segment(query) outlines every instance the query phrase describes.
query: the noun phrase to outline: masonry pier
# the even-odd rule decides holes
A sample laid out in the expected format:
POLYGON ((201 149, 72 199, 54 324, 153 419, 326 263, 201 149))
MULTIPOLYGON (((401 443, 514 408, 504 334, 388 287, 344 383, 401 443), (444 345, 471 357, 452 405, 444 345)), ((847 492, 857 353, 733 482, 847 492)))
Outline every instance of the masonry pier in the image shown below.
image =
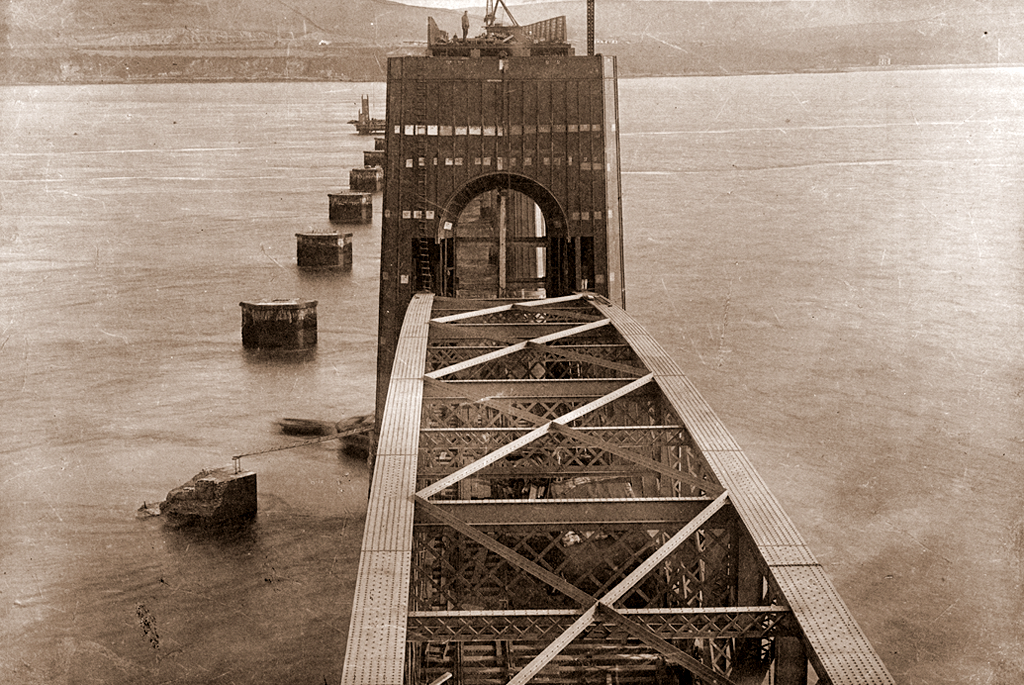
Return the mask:
POLYGON ((372 222, 372 196, 370 192, 355 191, 329 194, 329 220, 334 223, 367 224, 372 222))
POLYGON ((278 300, 255 302, 240 302, 242 314, 242 340, 244 348, 255 350, 301 350, 315 347, 317 343, 317 300, 297 300, 278 300))
POLYGON ((371 151, 364 151, 363 155, 364 167, 379 167, 383 168, 386 160, 386 153, 382 150, 373 150, 371 151))
POLYGON ((323 269, 330 269, 339 268, 347 270, 351 269, 352 251, 352 233, 347 233, 340 236, 338 232, 322 233, 296 233, 296 256, 298 268, 323 269))
POLYGON ((382 168, 374 166, 370 167, 354 168, 350 170, 349 184, 351 190, 363 192, 379 192, 383 189, 384 173, 382 168))

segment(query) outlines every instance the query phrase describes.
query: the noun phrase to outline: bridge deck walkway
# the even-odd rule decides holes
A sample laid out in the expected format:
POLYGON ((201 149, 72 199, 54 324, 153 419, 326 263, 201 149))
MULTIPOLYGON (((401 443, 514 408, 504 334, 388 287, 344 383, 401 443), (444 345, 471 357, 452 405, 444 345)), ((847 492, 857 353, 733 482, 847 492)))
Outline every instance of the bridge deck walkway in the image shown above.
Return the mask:
MULTIPOLYGON (((728 674, 697 663, 633 619, 639 614, 589 596, 493 541, 430 501, 430 497, 551 433, 566 434, 665 474, 666 467, 570 427, 586 414, 639 389, 656 392, 689 434, 707 474, 704 506, 714 495, 715 505, 694 516, 693 498, 678 500, 691 521, 677 533, 684 537, 724 506, 731 507, 740 520, 747 546, 768 582, 779 591, 798 628, 791 633, 821 681, 854 685, 883 685, 894 682, 799 533, 726 428, 676 364, 632 317, 600 299, 583 296, 575 321, 549 327, 533 322, 519 326, 482 321, 470 303, 448 304, 466 310, 435 317, 435 298, 419 293, 408 307, 396 353, 388 398, 382 417, 342 681, 346 685, 392 685, 413 680, 407 661, 410 620, 458 620, 463 628, 474 620, 534 620, 542 614, 526 611, 410 612, 414 535, 418 507, 509 559, 511 563, 579 601, 582 608, 567 615, 563 633, 519 671, 510 673, 512 682, 526 682, 596 620, 617 624, 671 660, 686 665, 708 682, 733 683, 728 674), (569 385, 578 396, 617 388, 567 413, 549 420, 497 402, 491 394, 498 387, 528 396, 523 384, 532 384, 537 394, 550 393, 557 381, 523 378, 516 381, 468 380, 458 375, 573 336, 588 335, 607 327, 632 350, 634 362, 600 362, 620 373, 632 372, 634 377, 585 381, 569 385), (472 463, 426 486, 417 484, 417 462, 421 457, 421 432, 426 430, 424 401, 447 393, 460 393, 480 406, 495 406, 526 423, 516 438, 472 463), (476 336, 502 340, 506 346, 483 348, 476 357, 428 370, 428 343, 439 338, 456 341, 476 336)), ((703 612, 710 621, 719 616, 754 611, 752 607, 679 608, 679 616, 703 612)), ((641 576, 636 570, 604 597, 620 599, 641 576)), ((560 301, 549 300, 518 303, 542 312, 560 301)), ((558 352, 567 360, 595 360, 563 346, 558 352)), ((671 540, 649 560, 651 565, 672 554, 671 540)), ((501 514, 526 509, 529 503, 516 500, 516 506, 504 505, 501 514)), ((472 501, 444 503, 469 511, 472 501)), ((666 507, 665 498, 651 498, 651 506, 666 507)), ((603 512, 600 499, 592 501, 591 512, 603 512)), ((560 506, 560 500, 541 500, 548 508, 560 506)), ((779 606, 762 606, 762 611, 779 611, 779 606)), ((511 430, 492 428, 480 434, 511 430)), ((618 500, 622 512, 630 506, 618 500)))

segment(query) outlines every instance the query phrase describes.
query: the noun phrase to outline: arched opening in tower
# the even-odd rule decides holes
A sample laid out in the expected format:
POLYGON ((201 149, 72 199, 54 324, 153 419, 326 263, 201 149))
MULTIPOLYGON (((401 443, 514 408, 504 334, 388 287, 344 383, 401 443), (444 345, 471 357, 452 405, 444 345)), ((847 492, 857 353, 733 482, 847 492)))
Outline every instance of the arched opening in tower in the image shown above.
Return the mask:
POLYGON ((594 281, 593 238, 571 238, 567 236, 564 212, 547 190, 532 180, 510 174, 495 174, 474 181, 454 194, 443 213, 436 242, 430 249, 431 283, 423 286, 441 296, 465 298, 509 298, 524 299, 554 297, 592 288, 594 281))

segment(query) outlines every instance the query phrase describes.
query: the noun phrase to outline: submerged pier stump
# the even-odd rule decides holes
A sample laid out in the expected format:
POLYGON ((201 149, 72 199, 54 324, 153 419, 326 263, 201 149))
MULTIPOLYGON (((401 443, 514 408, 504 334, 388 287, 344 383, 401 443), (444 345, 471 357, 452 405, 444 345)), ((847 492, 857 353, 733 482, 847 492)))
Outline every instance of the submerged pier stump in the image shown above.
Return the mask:
POLYGON ((247 349, 282 350, 300 350, 310 348, 317 344, 317 300, 274 300, 261 302, 239 302, 242 309, 242 337, 243 347, 247 349))
POLYGON ((237 524, 253 518, 257 512, 257 481, 255 472, 238 472, 232 467, 202 471, 185 484, 170 491, 165 501, 159 505, 160 514, 176 525, 212 525, 237 524))
POLYGON ((376 167, 366 167, 362 168, 353 168, 350 172, 350 189, 355 191, 374 192, 380 192, 383 188, 383 181, 384 173, 382 168, 376 167))
POLYGON ((365 224, 372 222, 372 197, 370 192, 343 192, 345 193, 329 194, 329 218, 331 222, 342 223, 365 224))

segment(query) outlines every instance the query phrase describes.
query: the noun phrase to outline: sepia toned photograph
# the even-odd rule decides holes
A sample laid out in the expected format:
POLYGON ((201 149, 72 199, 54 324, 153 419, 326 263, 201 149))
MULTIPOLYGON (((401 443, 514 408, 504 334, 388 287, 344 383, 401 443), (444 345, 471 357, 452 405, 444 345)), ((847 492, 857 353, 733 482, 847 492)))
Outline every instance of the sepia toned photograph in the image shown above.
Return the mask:
POLYGON ((0 685, 1014 685, 1024 681, 1024 5, 1012 0, 464 0, 144 0, 0 0, 0 685))

